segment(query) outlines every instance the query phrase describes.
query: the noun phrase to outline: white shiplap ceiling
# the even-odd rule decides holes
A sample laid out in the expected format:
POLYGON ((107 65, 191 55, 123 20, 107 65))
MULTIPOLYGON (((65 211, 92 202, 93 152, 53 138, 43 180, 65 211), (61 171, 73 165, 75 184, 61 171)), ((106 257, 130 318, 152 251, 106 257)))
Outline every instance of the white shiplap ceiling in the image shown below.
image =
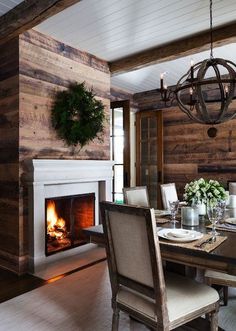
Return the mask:
MULTIPOLYGON (((75 47, 88 52, 106 60, 112 61, 140 51, 184 37, 209 28, 209 0, 83 0, 75 5, 54 16, 37 26, 37 30, 53 37, 75 47)), ((228 22, 236 20, 236 0, 213 0, 214 4, 214 27, 228 22)))
POLYGON ((25 0, 0 0, 0 16, 4 15, 7 12, 16 6, 23 1, 25 0))
MULTIPOLYGON (((37 30, 74 47, 84 50, 108 61, 115 60, 138 52, 159 45, 208 29, 209 25, 209 0, 82 0, 81 2, 56 15, 37 26, 37 30)), ((209 52, 203 52, 196 55, 171 61, 148 67, 128 73, 112 77, 112 86, 127 90, 133 93, 159 88, 159 77, 161 72, 166 72, 165 80, 168 85, 174 85, 189 67, 190 59, 194 59, 195 63, 209 57, 209 52)), ((213 0, 213 23, 214 27, 234 21, 236 17, 236 0, 213 0)), ((236 63, 236 44, 231 44, 214 50, 215 57, 223 57, 236 63)), ((0 0, 0 17, 23 1, 24 0, 0 0)))
MULTIPOLYGON (((160 87, 160 74, 165 72, 164 79, 165 82, 168 86, 175 85, 182 76, 189 70, 191 61, 192 59, 196 63, 201 61, 210 57, 210 51, 206 51, 200 53, 171 61, 166 62, 155 65, 149 66, 138 70, 112 77, 112 86, 122 89, 124 89, 131 93, 136 93, 150 90, 155 89, 160 87)), ((236 60, 236 43, 220 47, 214 49, 214 57, 218 57, 233 61, 235 64, 236 60)), ((225 72, 221 72, 222 74, 225 72)))
MULTIPOLYGON (((108 61, 112 61, 138 52, 147 49, 209 29, 209 0, 83 0, 77 4, 50 18, 36 27, 37 30, 65 43, 88 52, 108 61)), ((156 88, 159 83, 159 73, 165 71, 170 72, 167 76, 167 83, 173 86, 189 65, 189 58, 183 58, 125 74, 112 78, 112 85, 126 89, 131 92, 137 92, 156 88)), ((236 0, 213 0, 213 27, 236 21, 236 0)), ((236 62, 235 54, 235 45, 219 48, 220 57, 228 58, 236 62)), ((209 56, 208 52, 190 57, 197 61, 209 56)), ((215 57, 218 55, 215 49, 215 57)))

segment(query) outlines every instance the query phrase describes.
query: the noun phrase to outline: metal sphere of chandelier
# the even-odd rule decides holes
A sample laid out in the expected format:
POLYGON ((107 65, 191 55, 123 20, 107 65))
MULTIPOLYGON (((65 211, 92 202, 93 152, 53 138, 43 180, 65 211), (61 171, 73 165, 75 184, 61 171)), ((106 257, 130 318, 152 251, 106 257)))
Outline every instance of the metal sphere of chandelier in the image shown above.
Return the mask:
POLYGON ((174 91, 169 89, 164 85, 163 78, 163 74, 161 74, 161 86, 159 90, 161 94, 161 98, 166 104, 175 98, 180 109, 190 117, 195 122, 206 124, 218 124, 234 118, 236 115, 236 108, 229 107, 234 98, 236 81, 236 65, 231 61, 219 58, 214 58, 213 55, 212 7, 212 0, 210 0, 210 58, 194 64, 191 60, 191 67, 179 80, 174 91))

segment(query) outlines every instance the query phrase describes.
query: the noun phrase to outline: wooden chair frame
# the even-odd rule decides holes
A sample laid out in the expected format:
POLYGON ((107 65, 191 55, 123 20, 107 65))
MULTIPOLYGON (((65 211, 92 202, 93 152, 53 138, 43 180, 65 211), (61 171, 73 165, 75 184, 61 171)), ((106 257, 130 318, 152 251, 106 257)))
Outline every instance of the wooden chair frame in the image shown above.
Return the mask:
POLYGON ((199 317, 203 314, 210 314, 211 318, 211 331, 218 331, 218 325, 217 314, 219 305, 218 302, 197 310, 178 319, 171 322, 169 321, 165 283, 163 272, 162 262, 159 244, 155 229, 152 220, 151 210, 148 208, 139 208, 134 206, 120 205, 108 202, 101 202, 100 207, 106 243, 106 249, 112 292, 112 306, 113 312, 112 327, 112 331, 118 331, 119 319, 119 311, 121 310, 127 313, 133 318, 138 320, 154 330, 163 331, 169 331, 194 319, 199 317), (123 214, 141 216, 145 217, 145 223, 147 234, 150 257, 153 281, 153 288, 149 287, 123 276, 118 273, 114 248, 109 218, 109 212, 117 212, 123 214), (141 294, 153 299, 155 304, 156 310, 157 322, 156 322, 144 315, 139 313, 131 308, 118 302, 116 299, 120 286, 124 286, 141 294))

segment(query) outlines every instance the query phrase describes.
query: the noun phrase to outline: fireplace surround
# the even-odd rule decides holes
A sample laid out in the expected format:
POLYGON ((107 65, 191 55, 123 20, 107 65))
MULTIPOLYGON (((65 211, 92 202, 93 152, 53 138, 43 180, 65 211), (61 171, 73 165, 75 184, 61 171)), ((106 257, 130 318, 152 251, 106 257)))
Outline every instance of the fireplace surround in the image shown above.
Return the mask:
POLYGON ((39 272, 48 265, 65 258, 65 257, 83 253, 88 249, 91 244, 87 244, 58 252, 57 254, 47 255, 45 250, 46 244, 45 227, 46 201, 55 198, 75 196, 82 195, 93 194, 95 198, 94 203, 94 223, 99 225, 99 201, 106 200, 111 202, 112 194, 112 169, 113 161, 93 160, 49 160, 33 159, 30 165, 29 182, 29 230, 30 228, 29 241, 30 248, 29 253, 29 263, 30 271, 35 274, 39 272))

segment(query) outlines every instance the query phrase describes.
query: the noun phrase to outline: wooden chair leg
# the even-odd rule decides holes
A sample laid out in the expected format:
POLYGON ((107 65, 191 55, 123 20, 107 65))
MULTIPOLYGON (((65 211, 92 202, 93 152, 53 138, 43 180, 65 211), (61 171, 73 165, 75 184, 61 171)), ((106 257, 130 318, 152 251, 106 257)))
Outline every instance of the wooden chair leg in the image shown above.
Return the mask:
POLYGON ((228 286, 224 286, 223 289, 223 298, 224 306, 227 306, 228 302, 228 286))
POLYGON ((119 310, 118 308, 114 308, 113 310, 112 325, 112 331, 118 331, 119 325, 119 310))
POLYGON ((218 331, 218 312, 213 312, 215 313, 211 313, 211 318, 210 316, 211 322, 211 331, 218 331))

